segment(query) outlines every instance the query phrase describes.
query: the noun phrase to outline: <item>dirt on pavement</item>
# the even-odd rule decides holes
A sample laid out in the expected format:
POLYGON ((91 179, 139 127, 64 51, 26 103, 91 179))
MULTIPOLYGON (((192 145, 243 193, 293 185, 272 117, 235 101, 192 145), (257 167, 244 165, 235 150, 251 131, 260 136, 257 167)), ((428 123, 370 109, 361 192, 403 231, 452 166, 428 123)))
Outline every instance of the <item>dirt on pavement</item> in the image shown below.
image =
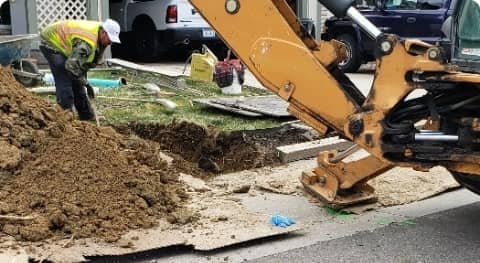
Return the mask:
POLYGON ((64 238, 72 236, 76 238, 96 237, 108 241, 117 241, 123 233, 131 229, 152 227, 157 224, 158 219, 184 215, 189 218, 173 218, 171 222, 187 222, 192 219, 189 213, 181 214, 183 204, 188 198, 178 180, 178 172, 170 168, 160 157, 158 144, 120 135, 108 127, 100 128, 88 123, 75 121, 71 113, 66 112, 31 94, 16 82, 8 70, 0 68, 0 236, 9 235, 20 241, 39 241, 50 238, 64 238))

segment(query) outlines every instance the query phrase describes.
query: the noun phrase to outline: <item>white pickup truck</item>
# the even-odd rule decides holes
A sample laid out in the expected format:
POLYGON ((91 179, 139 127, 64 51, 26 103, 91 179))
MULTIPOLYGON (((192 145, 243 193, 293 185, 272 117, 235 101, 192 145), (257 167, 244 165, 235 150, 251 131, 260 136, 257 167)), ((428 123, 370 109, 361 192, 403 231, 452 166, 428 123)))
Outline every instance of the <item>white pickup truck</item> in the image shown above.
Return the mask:
POLYGON ((187 0, 110 0, 110 16, 121 24, 121 33, 122 44, 128 51, 135 50, 135 58, 146 61, 152 60, 167 52, 179 47, 197 48, 203 44, 218 45, 222 43, 217 36, 215 32, 193 7, 190 4, 187 0))

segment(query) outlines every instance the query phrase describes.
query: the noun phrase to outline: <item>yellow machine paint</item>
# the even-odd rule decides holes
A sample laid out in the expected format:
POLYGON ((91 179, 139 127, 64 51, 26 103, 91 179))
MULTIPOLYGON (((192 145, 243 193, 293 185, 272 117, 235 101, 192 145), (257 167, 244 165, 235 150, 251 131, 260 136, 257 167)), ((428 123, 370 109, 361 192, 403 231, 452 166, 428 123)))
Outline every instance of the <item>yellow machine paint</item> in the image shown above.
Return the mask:
MULTIPOLYGON (((468 70, 462 72, 458 65, 449 63, 440 47, 415 40, 402 40, 394 35, 384 34, 354 8, 352 0, 319 0, 338 17, 348 16, 376 40, 377 66, 371 92, 365 97, 338 67, 347 52, 345 46, 334 39, 318 41, 307 34, 286 0, 189 0, 195 7, 263 85, 290 103, 289 112, 322 134, 333 131, 356 144, 353 148, 339 154, 334 151, 320 153, 318 157, 318 167, 303 173, 301 180, 306 190, 328 203, 341 206, 374 199, 374 189, 368 185, 367 181, 395 166, 410 167, 424 172, 437 165, 446 167, 459 182, 472 191, 480 193, 480 75, 468 70), (360 149, 365 150, 370 155, 358 160, 344 163, 344 158, 360 149), (405 99, 416 89, 423 89, 427 94, 410 100, 405 99)), ((459 0, 456 5, 461 6, 466 3, 475 4, 472 0, 459 0)), ((478 20, 469 24, 478 24, 478 20)))

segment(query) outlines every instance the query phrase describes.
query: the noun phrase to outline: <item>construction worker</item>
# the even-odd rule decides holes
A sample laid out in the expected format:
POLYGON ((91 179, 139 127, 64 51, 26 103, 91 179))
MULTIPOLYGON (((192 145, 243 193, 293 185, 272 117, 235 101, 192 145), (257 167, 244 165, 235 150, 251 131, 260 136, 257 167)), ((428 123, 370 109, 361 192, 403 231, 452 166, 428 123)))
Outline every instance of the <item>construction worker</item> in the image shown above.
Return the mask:
POLYGON ((113 43, 120 43, 119 35, 120 31, 120 26, 115 20, 108 19, 104 22, 82 20, 68 20, 55 22, 45 27, 40 34, 41 38, 41 42, 40 49, 47 60, 51 69, 55 82, 57 101, 60 106, 66 110, 72 110, 74 105, 80 120, 91 120, 95 118, 95 114, 92 109, 87 94, 91 99, 95 96, 92 88, 87 81, 87 71, 91 68, 95 67, 103 55, 106 48, 113 43))

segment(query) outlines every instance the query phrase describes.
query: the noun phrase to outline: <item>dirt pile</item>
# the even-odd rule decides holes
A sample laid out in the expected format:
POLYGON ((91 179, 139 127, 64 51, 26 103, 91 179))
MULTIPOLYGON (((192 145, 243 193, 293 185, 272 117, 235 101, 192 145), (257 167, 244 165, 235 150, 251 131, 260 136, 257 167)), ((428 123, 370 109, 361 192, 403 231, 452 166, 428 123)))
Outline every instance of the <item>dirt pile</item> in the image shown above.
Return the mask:
MULTIPOLYGON (((132 132, 142 138, 158 142, 163 150, 175 154, 181 155, 181 158, 194 163, 204 170, 215 172, 230 172, 262 167, 279 163, 279 160, 276 154, 276 147, 289 144, 297 143, 320 138, 318 137, 308 137, 305 130, 286 126, 282 127, 261 130, 241 131, 223 132, 216 128, 202 126, 194 123, 179 120, 166 125, 151 123, 143 123, 133 122, 121 127, 116 127, 120 132, 125 133, 132 132)), ((180 164, 185 167, 185 163, 180 164)))
MULTIPOLYGON (((14 237, 18 240, 37 241, 52 237, 74 236, 75 238, 98 237, 108 241, 118 240, 122 234, 131 229, 153 227, 160 218, 180 214, 181 204, 187 197, 177 178, 179 174, 170 168, 160 159, 158 146, 138 139, 129 138, 118 134, 110 127, 98 128, 90 124, 72 120, 72 115, 33 96, 14 80, 13 76, 4 69, 0 69, 0 227, 3 233, 14 237), (33 219, 13 219, 13 217, 33 217, 33 219)), ((180 220, 175 218, 169 221, 187 221, 184 217, 180 220)))

